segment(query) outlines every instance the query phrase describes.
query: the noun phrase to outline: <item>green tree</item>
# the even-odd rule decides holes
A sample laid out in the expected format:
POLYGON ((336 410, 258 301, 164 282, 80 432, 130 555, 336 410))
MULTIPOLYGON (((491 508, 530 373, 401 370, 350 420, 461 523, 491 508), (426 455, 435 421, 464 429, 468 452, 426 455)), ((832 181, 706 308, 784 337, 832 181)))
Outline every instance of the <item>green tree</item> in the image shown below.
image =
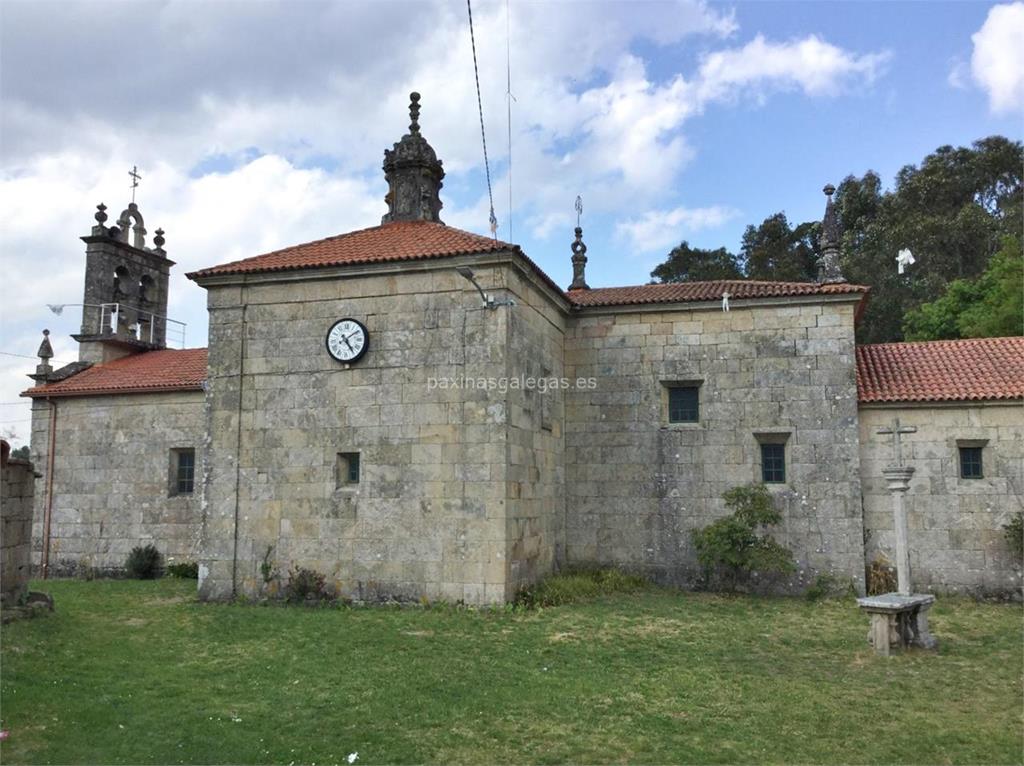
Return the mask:
POLYGON ((744 232, 741 247, 747 277, 756 280, 783 281, 812 281, 816 275, 816 244, 818 223, 804 223, 794 229, 790 225, 786 216, 782 211, 766 218, 758 227, 749 225, 744 232))
POLYGON ((695 281, 740 279, 743 275, 735 255, 724 248, 713 250, 691 247, 686 240, 669 253, 667 260, 655 268, 651 273, 651 277, 659 283, 673 283, 695 281))
POLYGON ((986 271, 976 279, 958 279, 950 282, 942 296, 907 313, 902 327, 907 340, 928 340, 1021 335, 1024 321, 1024 254, 1019 236, 1006 236, 1000 249, 992 258, 986 271))
POLYGON ((894 190, 882 193, 879 176, 871 171, 859 179, 851 176, 841 183, 835 196, 843 229, 843 271, 850 281, 871 286, 872 291, 857 333, 859 342, 883 342, 903 339, 904 316, 923 304, 939 299, 953 280, 977 278, 986 268, 1004 235, 1019 233, 1022 207, 1022 167, 1024 163, 1024 146, 998 135, 975 142, 971 148, 944 146, 929 155, 917 166, 908 164, 898 172, 894 190), (895 257, 902 248, 909 248, 918 260, 903 276, 896 273, 895 257))

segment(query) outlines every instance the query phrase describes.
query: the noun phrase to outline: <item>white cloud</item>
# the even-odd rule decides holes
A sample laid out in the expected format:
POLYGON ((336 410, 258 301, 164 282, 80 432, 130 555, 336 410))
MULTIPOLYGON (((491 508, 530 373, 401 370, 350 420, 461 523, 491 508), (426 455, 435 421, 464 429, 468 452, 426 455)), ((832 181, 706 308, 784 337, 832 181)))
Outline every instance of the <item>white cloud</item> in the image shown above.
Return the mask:
POLYGON ((742 47, 714 52, 704 57, 698 75, 698 91, 701 101, 720 100, 744 93, 753 88, 801 89, 806 95, 833 95, 851 81, 874 82, 891 56, 886 52, 856 55, 824 41, 814 34, 803 39, 780 43, 767 42, 761 34, 742 47))
POLYGON ((950 62, 950 69, 947 78, 947 82, 952 88, 960 90, 967 90, 970 86, 970 68, 967 62, 959 58, 956 58, 950 62))
POLYGON ((628 240, 635 249, 640 252, 663 251, 699 231, 718 227, 738 216, 739 211, 723 206, 711 206, 696 208, 678 207, 673 209, 648 211, 638 218, 619 222, 616 227, 616 234, 628 240))
POLYGON ((1024 3, 1016 2, 1011 4, 997 5, 990 10, 984 24, 972 37, 974 47, 971 62, 971 71, 975 82, 988 94, 991 112, 998 113, 1024 111, 1024 31, 1024 3))

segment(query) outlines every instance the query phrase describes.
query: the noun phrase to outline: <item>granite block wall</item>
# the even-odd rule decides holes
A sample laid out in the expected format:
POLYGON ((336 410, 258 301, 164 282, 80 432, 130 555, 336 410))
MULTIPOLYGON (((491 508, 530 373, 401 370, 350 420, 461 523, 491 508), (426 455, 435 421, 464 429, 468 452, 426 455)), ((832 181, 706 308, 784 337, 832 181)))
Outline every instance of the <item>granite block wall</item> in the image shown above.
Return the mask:
POLYGON ((784 514, 775 537, 794 551, 801 571, 779 587, 798 591, 819 572, 850 578, 861 591, 864 583, 854 351, 854 302, 820 300, 748 307, 741 304, 729 312, 708 308, 583 313, 570 323, 565 343, 567 375, 596 377, 596 389, 571 391, 566 399, 566 537, 568 561, 622 565, 644 571, 664 582, 692 585, 698 573, 690 532, 726 513, 721 496, 726 489, 760 480, 760 439, 785 441, 787 482, 770 486, 784 514), (667 416, 668 383, 699 385, 700 422, 669 424, 667 416))
MULTIPOLYGON (((52 400, 57 407, 50 550, 50 575, 70 575, 87 568, 101 573, 120 571, 132 547, 154 543, 164 557, 194 561, 199 527, 200 486, 197 480, 193 494, 175 494, 171 486, 171 450, 186 448, 195 449, 197 470, 201 460, 205 424, 203 391, 105 396, 67 397, 52 400)), ((33 400, 32 459, 41 477, 37 479, 32 544, 34 566, 41 564, 46 509, 50 406, 46 400, 33 400)))
POLYGON ((507 538, 508 578, 506 598, 514 598, 516 590, 549 574, 565 562, 565 509, 564 408, 568 389, 577 383, 565 377, 564 354, 566 312, 543 288, 528 278, 528 274, 514 269, 502 271, 509 293, 518 303, 509 314, 506 373, 510 386, 508 394, 507 479, 507 538))
POLYGON ((0 603, 5 607, 18 604, 28 594, 28 583, 31 572, 31 537, 33 510, 34 470, 31 462, 18 460, 7 460, 5 456, 0 477, 0 603))
POLYGON ((861 472, 864 497, 865 554, 868 563, 880 556, 889 563, 895 561, 892 508, 882 471, 893 459, 891 437, 876 433, 898 417, 902 426, 917 427, 917 432, 902 435, 904 461, 915 469, 906 500, 907 505, 912 579, 915 589, 926 592, 1000 596, 1021 591, 1021 560, 1012 554, 1001 527, 1024 509, 1024 409, 1019 401, 939 405, 861 406, 860 411, 861 472), (982 446, 983 479, 960 478, 959 445, 982 446))
MULTIPOLYGON (((208 385, 210 450, 206 476, 200 592, 204 599, 278 594, 295 566, 320 570, 338 594, 360 600, 429 598, 478 604, 504 601, 508 591, 507 510, 510 405, 506 391, 477 382, 501 379, 509 368, 509 311, 483 309, 475 289, 448 264, 443 268, 408 268, 398 273, 254 280, 245 285, 209 284, 210 374, 208 385), (328 356, 323 339, 331 325, 343 316, 358 319, 369 329, 369 350, 358 363, 347 367, 328 356), (352 485, 339 480, 338 454, 360 454, 360 481, 352 485)), ((478 279, 489 291, 506 283, 500 268, 474 264, 478 279)))

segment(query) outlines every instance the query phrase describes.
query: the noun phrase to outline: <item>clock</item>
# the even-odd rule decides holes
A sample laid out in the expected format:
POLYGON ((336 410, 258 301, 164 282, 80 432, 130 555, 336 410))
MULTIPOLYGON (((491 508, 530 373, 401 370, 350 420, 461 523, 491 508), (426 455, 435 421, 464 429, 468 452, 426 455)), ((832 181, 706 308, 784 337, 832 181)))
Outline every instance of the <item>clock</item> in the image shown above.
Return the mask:
POLYGON ((365 326, 357 320, 349 318, 345 318, 334 323, 328 332, 326 338, 326 346, 329 353, 333 358, 340 362, 351 364, 359 360, 367 352, 369 339, 368 332, 365 326))

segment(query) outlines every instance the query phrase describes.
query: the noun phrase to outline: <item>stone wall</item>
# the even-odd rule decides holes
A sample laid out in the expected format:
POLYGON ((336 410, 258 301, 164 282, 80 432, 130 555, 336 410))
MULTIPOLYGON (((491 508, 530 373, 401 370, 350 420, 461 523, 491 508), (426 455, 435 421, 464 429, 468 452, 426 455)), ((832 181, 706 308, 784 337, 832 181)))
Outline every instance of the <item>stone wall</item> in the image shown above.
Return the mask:
MULTIPOLYGON (((171 494, 171 449, 194 448, 198 473, 204 440, 204 394, 197 391, 187 392, 56 398, 56 450, 52 492, 52 509, 49 562, 51 575, 68 575, 86 569, 100 573, 121 571, 129 551, 135 546, 154 544, 163 556, 183 560, 195 560, 200 514, 198 475, 192 495, 171 494)), ((47 497, 50 404, 43 399, 33 400, 32 459, 40 475, 36 489, 33 531, 33 563, 41 565, 47 497)))
POLYGON ((516 590, 548 574, 565 561, 564 541, 565 517, 564 404, 568 386, 576 385, 565 378, 564 347, 566 316, 562 306, 552 301, 548 292, 528 278, 528 273, 510 269, 505 272, 509 292, 518 303, 510 313, 506 373, 510 386, 508 397, 507 505, 508 509, 507 540, 508 574, 507 599, 514 598, 516 590))
MULTIPOLYGON (((407 265, 397 272, 303 274, 293 280, 274 275, 238 285, 222 279, 206 282, 210 315, 209 450, 200 588, 201 597, 257 596, 278 591, 294 566, 322 571, 336 592, 355 599, 422 598, 479 603, 502 602, 510 589, 508 525, 529 549, 517 555, 531 573, 549 566, 550 554, 537 554, 535 538, 546 531, 535 519, 559 502, 547 465, 536 466, 536 452, 556 452, 555 437, 510 436, 509 411, 518 400, 496 387, 466 387, 465 380, 498 380, 508 374, 516 350, 510 350, 509 310, 482 309, 475 288, 455 272, 453 263, 407 265), (369 330, 369 351, 350 369, 328 356, 323 339, 333 323, 344 316, 361 320, 369 330), (339 484, 336 467, 339 453, 359 452, 362 473, 358 485, 339 484), (511 490, 509 453, 515 446, 515 483, 526 488, 511 490)), ((509 286, 511 266, 472 261, 478 280, 488 290, 509 286)), ((524 298, 521 315, 527 326, 540 325, 524 298)), ((555 342, 548 340, 544 351, 554 357, 555 342)), ((526 418, 519 401, 516 419, 526 418)))
POLYGON ((566 372, 571 377, 595 376, 597 389, 570 391, 566 407, 566 530, 569 561, 621 565, 646 571, 664 582, 691 585, 698 571, 690 532, 725 513, 721 495, 726 489, 761 480, 759 438, 786 441, 787 483, 770 486, 784 513, 774 536, 794 551, 801 571, 781 587, 797 590, 817 573, 827 572, 851 579, 860 591, 864 583, 854 351, 854 300, 818 300, 736 305, 728 313, 708 306, 582 314, 571 322, 566 340, 566 372), (700 417, 697 423, 668 424, 666 384, 673 381, 700 385, 700 417))
POLYGON ((7 460, 5 455, 0 478, 0 576, 0 602, 5 607, 17 604, 28 595, 28 583, 31 571, 31 538, 33 507, 34 472, 31 462, 16 460, 7 460))
POLYGON ((891 437, 876 433, 898 417, 902 425, 917 427, 917 432, 902 436, 905 463, 915 468, 907 499, 911 570, 915 589, 927 592, 947 593, 964 592, 980 595, 1004 595, 1021 589, 1021 568, 1007 544, 1001 527, 1024 508, 1024 410, 1019 402, 920 406, 907 405, 889 406, 866 405, 860 408, 861 473, 864 495, 865 553, 868 564, 879 556, 893 563, 895 544, 891 501, 881 472, 892 459, 891 437), (983 479, 960 479, 958 441, 973 445, 983 444, 983 479))

